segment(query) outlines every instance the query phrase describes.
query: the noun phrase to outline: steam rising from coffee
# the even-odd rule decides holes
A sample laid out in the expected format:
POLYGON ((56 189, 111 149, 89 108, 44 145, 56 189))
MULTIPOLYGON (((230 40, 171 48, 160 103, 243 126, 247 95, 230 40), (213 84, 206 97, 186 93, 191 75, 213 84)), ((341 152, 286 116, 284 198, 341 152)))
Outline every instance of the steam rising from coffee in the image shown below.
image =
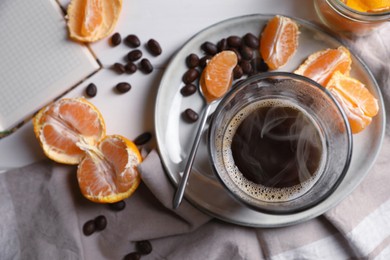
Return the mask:
POLYGON ((298 197, 311 188, 318 178, 325 161, 324 140, 312 118, 305 112, 289 101, 273 99, 269 99, 253 103, 240 111, 231 121, 222 138, 223 148, 223 160, 227 170, 239 189, 252 196, 267 201, 287 201, 298 197))

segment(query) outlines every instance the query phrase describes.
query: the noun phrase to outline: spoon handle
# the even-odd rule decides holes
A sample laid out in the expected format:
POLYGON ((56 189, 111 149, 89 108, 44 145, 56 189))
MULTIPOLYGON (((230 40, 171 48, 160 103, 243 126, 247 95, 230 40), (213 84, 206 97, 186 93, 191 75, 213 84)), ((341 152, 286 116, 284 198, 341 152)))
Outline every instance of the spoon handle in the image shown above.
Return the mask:
POLYGON ((204 128, 206 124, 207 118, 210 108, 210 104, 207 104, 205 108, 204 108, 201 116, 201 120, 197 130, 196 136, 192 146, 192 148, 188 157, 187 161, 182 177, 180 181, 173 200, 173 207, 174 209, 178 208, 182 200, 186 186, 191 170, 195 157, 200 141, 202 134, 204 128))

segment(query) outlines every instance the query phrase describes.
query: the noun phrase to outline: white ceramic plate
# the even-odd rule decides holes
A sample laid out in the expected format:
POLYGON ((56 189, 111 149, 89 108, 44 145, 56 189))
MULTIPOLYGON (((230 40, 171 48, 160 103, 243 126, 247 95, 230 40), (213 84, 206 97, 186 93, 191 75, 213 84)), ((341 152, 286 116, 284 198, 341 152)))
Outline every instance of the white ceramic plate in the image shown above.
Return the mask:
MULTIPOLYGON (((279 215, 272 215, 259 212, 248 208, 237 201, 227 193, 213 173, 210 165, 205 132, 203 136, 184 197, 197 207, 207 213, 222 220, 240 225, 258 227, 280 227, 305 221, 320 215, 333 207, 350 194, 355 187, 362 181, 375 161, 379 152, 384 134, 385 116, 383 101, 380 91, 375 80, 363 62, 353 55, 353 62, 351 75, 362 81, 379 100, 380 109, 379 113, 373 120, 370 126, 361 133, 353 137, 353 153, 351 165, 343 181, 331 196, 319 204, 305 211, 293 214, 279 215)), ((157 142, 161 158, 167 173, 172 182, 176 185, 179 181, 197 129, 197 123, 191 124, 184 121, 181 113, 189 107, 200 114, 204 104, 198 93, 188 97, 184 97, 179 93, 184 84, 181 81, 183 73, 187 70, 184 59, 190 54, 195 53, 202 57, 201 44, 206 41, 216 42, 231 35, 242 36, 249 32, 259 36, 266 22, 275 15, 249 15, 226 20, 211 26, 198 33, 185 44, 171 61, 167 68, 161 81, 157 97, 155 111, 155 122, 157 142)), ((299 46, 297 52, 287 65, 280 70, 293 72, 308 56, 316 51, 328 48, 335 48, 341 45, 339 41, 309 22, 293 18, 300 26, 299 46)))

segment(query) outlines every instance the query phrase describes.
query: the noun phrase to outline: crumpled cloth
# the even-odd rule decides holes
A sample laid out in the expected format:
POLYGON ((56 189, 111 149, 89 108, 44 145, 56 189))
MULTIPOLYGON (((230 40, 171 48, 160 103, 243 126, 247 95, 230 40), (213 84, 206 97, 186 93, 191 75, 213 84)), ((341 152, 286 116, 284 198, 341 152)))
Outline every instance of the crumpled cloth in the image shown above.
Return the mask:
MULTIPOLYGON (((222 222, 203 213, 184 200, 178 210, 172 210, 173 186, 165 174, 157 152, 151 151, 140 166, 143 182, 133 196, 125 200, 126 208, 122 211, 111 211, 107 205, 92 203, 81 196, 77 183, 75 166, 60 165, 50 161, 44 161, 5 173, 0 175, 0 259, 122 259, 127 254, 135 250, 135 241, 150 240, 153 250, 149 255, 142 256, 142 259, 316 259, 390 259, 390 161, 390 135, 386 132, 382 149, 375 164, 361 184, 342 202, 321 216, 300 224, 281 228, 256 228, 244 227, 222 222), (106 229, 87 236, 83 234, 82 227, 85 222, 100 215, 106 216, 108 225, 106 229)), ((367 63, 380 85, 385 102, 387 114, 390 98, 389 80, 390 66, 390 52, 387 44, 390 40, 390 25, 367 37, 355 39, 345 39, 345 43, 367 63)))

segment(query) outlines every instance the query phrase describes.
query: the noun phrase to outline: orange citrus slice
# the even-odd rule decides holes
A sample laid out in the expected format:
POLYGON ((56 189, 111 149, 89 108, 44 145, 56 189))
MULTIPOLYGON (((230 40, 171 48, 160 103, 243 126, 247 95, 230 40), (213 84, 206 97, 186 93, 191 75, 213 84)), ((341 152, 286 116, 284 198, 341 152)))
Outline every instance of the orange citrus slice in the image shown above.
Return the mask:
POLYGON ((100 203, 115 202, 122 200, 130 196, 137 188, 140 183, 141 179, 136 166, 143 160, 136 145, 124 137, 117 135, 111 135, 106 137, 93 149, 86 149, 86 156, 81 162, 78 167, 77 175, 78 181, 82 194, 87 198, 92 201, 100 203))
POLYGON ((93 42, 106 37, 113 31, 119 18, 122 7, 122 0, 72 0, 67 10, 68 18, 68 22, 67 22, 70 38, 77 41, 86 42, 93 42))
POLYGON ((219 98, 223 96, 230 88, 232 84, 233 76, 233 70, 238 62, 237 56, 235 52, 226 50, 219 53, 212 57, 210 61, 207 64, 202 73, 200 83, 201 88, 206 100, 211 101, 219 98))
POLYGON ((368 90, 363 83, 351 77, 345 75, 338 71, 334 73, 326 87, 339 102, 343 108, 348 118, 351 127, 352 133, 359 133, 371 123, 373 117, 378 114, 379 108, 378 101, 368 90))
POLYGON ((298 34, 299 36, 298 25, 294 21, 289 18, 282 16, 277 15, 268 22, 265 28, 262 33, 260 43, 260 53, 262 57, 270 69, 277 69, 285 65, 297 51, 298 43, 298 34))
POLYGON ((46 156, 55 161, 60 163, 71 164, 78 164, 77 175, 81 192, 88 199, 95 202, 105 203, 109 202, 113 203, 128 197, 135 191, 140 182, 140 176, 137 170, 137 166, 143 160, 136 145, 124 137, 117 135, 112 135, 106 136, 104 119, 95 106, 83 98, 63 98, 41 109, 33 119, 34 131, 37 138, 46 156))
POLYGON ((344 0, 343 2, 348 6, 353 9, 363 12, 381 12, 386 11, 390 9, 390 0, 344 0))
POLYGON ((298 69, 294 73, 302 75, 312 79, 325 87, 326 85, 333 74, 337 71, 341 72, 342 74, 349 75, 350 70, 352 61, 350 57, 350 53, 348 49, 342 46, 338 47, 340 48, 334 49, 328 49, 316 52, 310 55, 298 69))

